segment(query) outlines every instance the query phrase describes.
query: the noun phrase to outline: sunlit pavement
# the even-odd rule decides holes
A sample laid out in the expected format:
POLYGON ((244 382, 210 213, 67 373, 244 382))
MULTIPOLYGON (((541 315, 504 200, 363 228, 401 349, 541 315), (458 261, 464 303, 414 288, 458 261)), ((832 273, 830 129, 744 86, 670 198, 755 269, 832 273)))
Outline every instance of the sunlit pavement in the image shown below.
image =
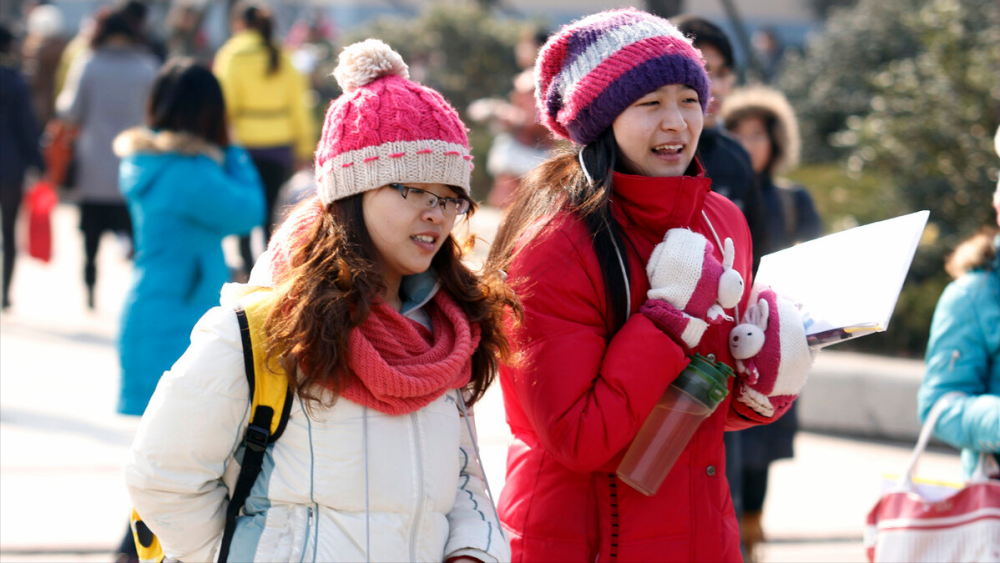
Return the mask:
MULTIPOLYGON (((47 266, 24 256, 18 265, 13 293, 14 309, 0 317, 0 561, 106 561, 122 536, 130 504, 120 476, 137 420, 113 413, 119 385, 115 339, 122 298, 130 281, 130 266, 113 237, 105 237, 99 257, 98 310, 86 310, 82 279, 82 245, 76 229, 76 209, 62 204, 55 213, 55 257, 47 266)), ((773 464, 764 523, 769 542, 761 547, 762 560, 780 562, 865 561, 861 540, 865 515, 878 496, 881 474, 900 472, 909 456, 909 446, 800 432, 796 442, 796 458, 773 464)), ((479 437, 488 476, 495 495, 502 489, 507 433, 499 388, 495 386, 476 410, 479 437)), ((944 450, 925 454, 918 474, 931 480, 955 481, 961 472, 957 454, 944 450)), ((473 220, 473 229, 489 240, 499 218, 495 210, 483 209, 473 220)), ((817 362, 837 356, 826 351, 817 362)))

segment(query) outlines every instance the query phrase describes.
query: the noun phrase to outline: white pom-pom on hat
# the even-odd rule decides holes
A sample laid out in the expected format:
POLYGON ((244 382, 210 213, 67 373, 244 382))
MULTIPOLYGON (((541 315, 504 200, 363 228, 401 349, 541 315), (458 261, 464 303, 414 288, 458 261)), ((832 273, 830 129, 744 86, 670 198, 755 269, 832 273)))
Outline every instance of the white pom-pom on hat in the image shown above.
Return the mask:
POLYGON ((354 91, 382 77, 393 75, 409 78, 408 67, 399 54, 383 41, 376 39, 369 39, 346 47, 339 56, 339 63, 333 73, 340 87, 345 93, 354 91))

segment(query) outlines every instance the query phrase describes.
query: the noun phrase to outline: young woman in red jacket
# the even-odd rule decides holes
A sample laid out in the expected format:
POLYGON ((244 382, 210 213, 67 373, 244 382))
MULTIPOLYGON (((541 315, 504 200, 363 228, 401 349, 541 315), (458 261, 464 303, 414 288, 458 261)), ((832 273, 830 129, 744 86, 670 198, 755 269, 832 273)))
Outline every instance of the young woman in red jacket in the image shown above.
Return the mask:
POLYGON ((700 425, 657 493, 646 497, 615 476, 622 457, 656 403, 697 352, 735 367, 728 345, 731 330, 749 304, 750 290, 740 287, 735 297, 716 302, 719 278, 706 273, 732 267, 750 285, 752 253, 749 230, 741 212, 733 203, 713 192, 695 155, 710 87, 700 53, 668 21, 631 8, 593 15, 562 28, 541 50, 535 69, 537 107, 543 122, 556 136, 573 141, 572 149, 543 163, 524 180, 495 239, 488 267, 506 272, 523 305, 523 316, 512 324, 517 363, 500 371, 507 420, 514 436, 508 455, 506 484, 500 499, 500 516, 511 537, 513 561, 739 561, 739 532, 725 478, 724 432, 776 420, 790 405, 805 380, 809 357, 802 329, 781 335, 782 369, 758 360, 759 376, 730 379, 728 398, 700 425), (681 232, 690 242, 679 248, 667 249, 666 232, 681 232), (665 267, 665 255, 681 250, 680 267, 665 267), (792 341, 795 355, 783 348, 792 341), (783 365, 794 356, 798 363, 783 365))

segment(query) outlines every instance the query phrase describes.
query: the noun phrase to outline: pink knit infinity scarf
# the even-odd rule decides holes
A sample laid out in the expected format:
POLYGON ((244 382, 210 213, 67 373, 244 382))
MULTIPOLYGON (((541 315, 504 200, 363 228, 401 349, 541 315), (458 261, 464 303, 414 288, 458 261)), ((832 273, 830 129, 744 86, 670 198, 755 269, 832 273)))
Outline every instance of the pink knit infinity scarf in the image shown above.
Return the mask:
POLYGON ((340 394, 351 401, 391 415, 400 415, 416 411, 438 398, 448 390, 462 387, 469 383, 471 376, 471 358, 480 340, 480 326, 469 322, 464 312, 446 293, 439 291, 426 307, 434 332, 405 317, 383 302, 373 306, 368 319, 350 333, 348 365, 352 373, 340 394))

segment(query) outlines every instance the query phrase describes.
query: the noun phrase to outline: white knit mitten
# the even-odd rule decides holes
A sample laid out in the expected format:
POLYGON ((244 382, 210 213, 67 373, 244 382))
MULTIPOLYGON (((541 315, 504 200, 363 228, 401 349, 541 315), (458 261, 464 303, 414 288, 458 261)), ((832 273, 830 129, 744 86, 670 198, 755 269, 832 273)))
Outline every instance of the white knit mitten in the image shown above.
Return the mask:
POLYGON ((723 310, 735 307, 743 295, 743 279, 732 267, 735 252, 731 238, 724 242, 723 264, 714 258, 714 246, 702 235, 688 229, 676 228, 668 231, 661 243, 656 246, 647 264, 647 273, 651 288, 647 293, 648 301, 640 311, 655 321, 661 329, 679 339, 690 348, 697 346, 709 323, 729 318, 723 310))
POLYGON ((801 316, 797 307, 768 288, 760 292, 754 299, 756 303, 750 306, 744 315, 743 322, 731 330, 729 338, 730 351, 736 360, 737 381, 734 387, 736 410, 751 419, 763 421, 771 420, 787 411, 805 383, 814 356, 808 346, 801 316))

